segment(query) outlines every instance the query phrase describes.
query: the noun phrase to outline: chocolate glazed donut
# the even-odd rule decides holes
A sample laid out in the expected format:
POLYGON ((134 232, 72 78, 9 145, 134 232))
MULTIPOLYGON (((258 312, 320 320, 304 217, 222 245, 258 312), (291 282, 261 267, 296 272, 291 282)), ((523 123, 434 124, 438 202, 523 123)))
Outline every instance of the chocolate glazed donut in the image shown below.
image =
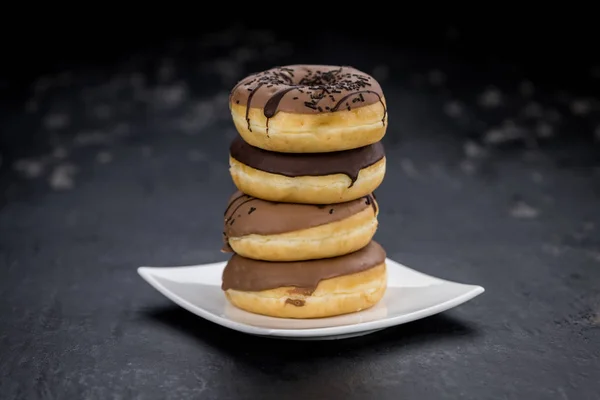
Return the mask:
POLYGON ((343 203, 327 205, 319 205, 272 202, 250 196, 238 191, 231 196, 224 215, 224 243, 223 252, 233 252, 247 258, 270 261, 295 261, 336 257, 356 251, 365 246, 370 242, 378 227, 378 207, 374 194, 369 194, 359 199, 343 203))
POLYGON ((352 67, 315 65, 293 65, 275 68, 248 76, 237 84, 231 92, 229 102, 235 125, 241 135, 248 143, 266 150, 295 153, 340 151, 360 147, 377 142, 384 136, 387 123, 387 111, 384 95, 378 82, 371 76, 352 67))
POLYGON ((283 318, 317 318, 352 313, 372 307, 381 299, 387 288, 386 252, 378 243, 372 241, 363 248, 355 252, 333 258, 282 263, 249 259, 236 254, 231 257, 222 274, 222 288, 230 302, 240 309, 254 313, 283 318))
POLYGON ((295 154, 267 151, 250 145, 239 136, 230 144, 230 173, 237 188, 242 192, 262 199, 279 202, 318 204, 331 204, 349 201, 365 196, 375 191, 384 179, 386 167, 386 160, 383 145, 379 142, 355 149, 326 153, 309 153, 295 154))

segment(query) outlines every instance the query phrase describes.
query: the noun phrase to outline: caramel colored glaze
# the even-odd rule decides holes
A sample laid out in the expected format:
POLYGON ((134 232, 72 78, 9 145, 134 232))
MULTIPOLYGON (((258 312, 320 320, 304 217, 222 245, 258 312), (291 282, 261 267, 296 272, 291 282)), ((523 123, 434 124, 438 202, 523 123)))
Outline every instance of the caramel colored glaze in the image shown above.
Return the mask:
POLYGON ((266 235, 280 234, 314 227, 342 220, 354 215, 368 207, 372 207, 375 215, 377 211, 377 204, 372 195, 368 195, 362 198, 347 202, 329 205, 316 205, 273 202, 256 198, 237 191, 230 197, 224 217, 224 252, 233 252, 228 243, 228 237, 239 237, 251 234, 266 235))
POLYGON ((260 291, 284 287, 295 287, 308 294, 314 292, 320 281, 367 270, 385 262, 386 252, 377 242, 371 241, 366 247, 353 253, 333 258, 295 262, 273 262, 253 260, 234 254, 225 267, 222 277, 222 290, 232 289, 242 291, 260 291))
POLYGON ((230 93, 230 104, 234 103, 247 106, 246 119, 248 126, 248 130, 251 130, 248 114, 250 108, 262 108, 268 124, 268 119, 274 117, 278 111, 300 114, 313 114, 333 112, 340 110, 348 110, 380 102, 385 110, 381 123, 385 124, 386 108, 383 100, 384 96, 379 83, 371 76, 352 67, 346 66, 306 65, 292 65, 283 67, 278 67, 250 75, 239 82, 230 93))
POLYGON ((230 146, 230 154, 235 160, 252 168, 266 172, 290 177, 309 176, 321 176, 339 174, 344 174, 351 179, 350 188, 358 178, 360 170, 369 167, 382 159, 385 155, 383 144, 379 142, 359 148, 348 150, 325 153, 281 153, 264 150, 253 146, 244 141, 242 137, 238 135, 232 142, 230 146))

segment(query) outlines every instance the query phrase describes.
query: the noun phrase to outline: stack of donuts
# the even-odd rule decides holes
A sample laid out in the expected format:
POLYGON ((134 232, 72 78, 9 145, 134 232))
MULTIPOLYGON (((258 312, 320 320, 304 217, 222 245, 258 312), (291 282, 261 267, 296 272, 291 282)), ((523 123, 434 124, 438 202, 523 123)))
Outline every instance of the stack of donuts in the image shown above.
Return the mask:
POLYGON ((381 141, 387 129, 387 109, 381 87, 374 78, 351 67, 308 65, 295 65, 275 68, 248 76, 231 90, 229 104, 234 123, 239 134, 229 146, 230 173, 237 190, 230 198, 224 216, 224 251, 234 253, 223 271, 222 286, 226 296, 235 307, 254 313, 281 318, 317 318, 351 313, 373 307, 382 297, 387 287, 386 252, 373 238, 378 226, 378 205, 373 193, 383 180, 386 168, 386 159, 381 141))

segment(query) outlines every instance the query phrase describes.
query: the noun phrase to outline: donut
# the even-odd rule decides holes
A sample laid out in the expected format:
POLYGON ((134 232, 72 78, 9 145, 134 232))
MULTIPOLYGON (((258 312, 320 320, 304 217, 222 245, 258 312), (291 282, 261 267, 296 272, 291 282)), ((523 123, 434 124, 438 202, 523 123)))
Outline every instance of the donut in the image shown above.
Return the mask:
POLYGON ((360 198, 374 192, 384 179, 386 168, 386 160, 383 145, 379 142, 355 149, 328 153, 281 153, 264 150, 246 143, 239 134, 231 143, 229 160, 231 177, 238 190, 251 196, 277 202, 320 204, 329 204, 345 202, 360 198))
POLYGON ((251 145, 270 151, 294 153, 314 153, 346 150, 365 146, 379 141, 385 136, 388 115, 384 96, 380 84, 371 76, 354 68, 345 66, 309 65, 292 65, 283 67, 278 67, 250 75, 239 82, 230 93, 229 104, 234 123, 240 135, 251 145))
POLYGON ((320 318, 357 312, 371 307, 380 301, 387 288, 386 252, 377 242, 371 241, 368 245, 355 252, 334 258, 307 261, 285 262, 274 262, 255 260, 234 254, 225 266, 222 276, 222 289, 230 303, 243 310, 257 314, 283 318, 320 318))
POLYGON ((224 243, 223 252, 234 252, 247 258, 270 261, 298 261, 334 257, 353 252, 362 248, 370 242, 378 227, 378 207, 375 197, 371 194, 352 201, 328 205, 317 205, 286 203, 277 203, 257 198, 238 191, 230 197, 224 217, 224 243))

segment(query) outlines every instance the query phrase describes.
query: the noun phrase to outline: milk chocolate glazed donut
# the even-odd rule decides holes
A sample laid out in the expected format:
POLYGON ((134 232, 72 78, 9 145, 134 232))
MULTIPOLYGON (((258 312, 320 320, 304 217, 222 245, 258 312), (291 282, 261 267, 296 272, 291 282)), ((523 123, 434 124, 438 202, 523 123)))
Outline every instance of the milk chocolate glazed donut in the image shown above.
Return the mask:
POLYGON ((386 252, 378 243, 371 241, 368 245, 353 253, 334 258, 294 262, 273 262, 254 260, 234 254, 223 271, 222 287, 229 301, 238 308, 253 313, 282 318, 313 318, 326 317, 357 312, 371 307, 381 300, 387 288, 386 252))
POLYGON ((378 227, 378 207, 375 197, 371 194, 349 202, 326 205, 317 205, 271 202, 247 195, 238 191, 230 197, 224 217, 224 252, 234 252, 247 258, 270 261, 296 261, 335 257, 356 251, 364 247, 370 242, 378 227))
POLYGON ((271 69, 248 76, 239 82, 230 93, 229 104, 234 123, 239 133, 249 144, 270 151, 294 153, 314 153, 347 150, 365 146, 380 141, 386 133, 388 115, 384 94, 378 82, 371 76, 354 68, 345 66, 309 65, 293 65, 271 69))

